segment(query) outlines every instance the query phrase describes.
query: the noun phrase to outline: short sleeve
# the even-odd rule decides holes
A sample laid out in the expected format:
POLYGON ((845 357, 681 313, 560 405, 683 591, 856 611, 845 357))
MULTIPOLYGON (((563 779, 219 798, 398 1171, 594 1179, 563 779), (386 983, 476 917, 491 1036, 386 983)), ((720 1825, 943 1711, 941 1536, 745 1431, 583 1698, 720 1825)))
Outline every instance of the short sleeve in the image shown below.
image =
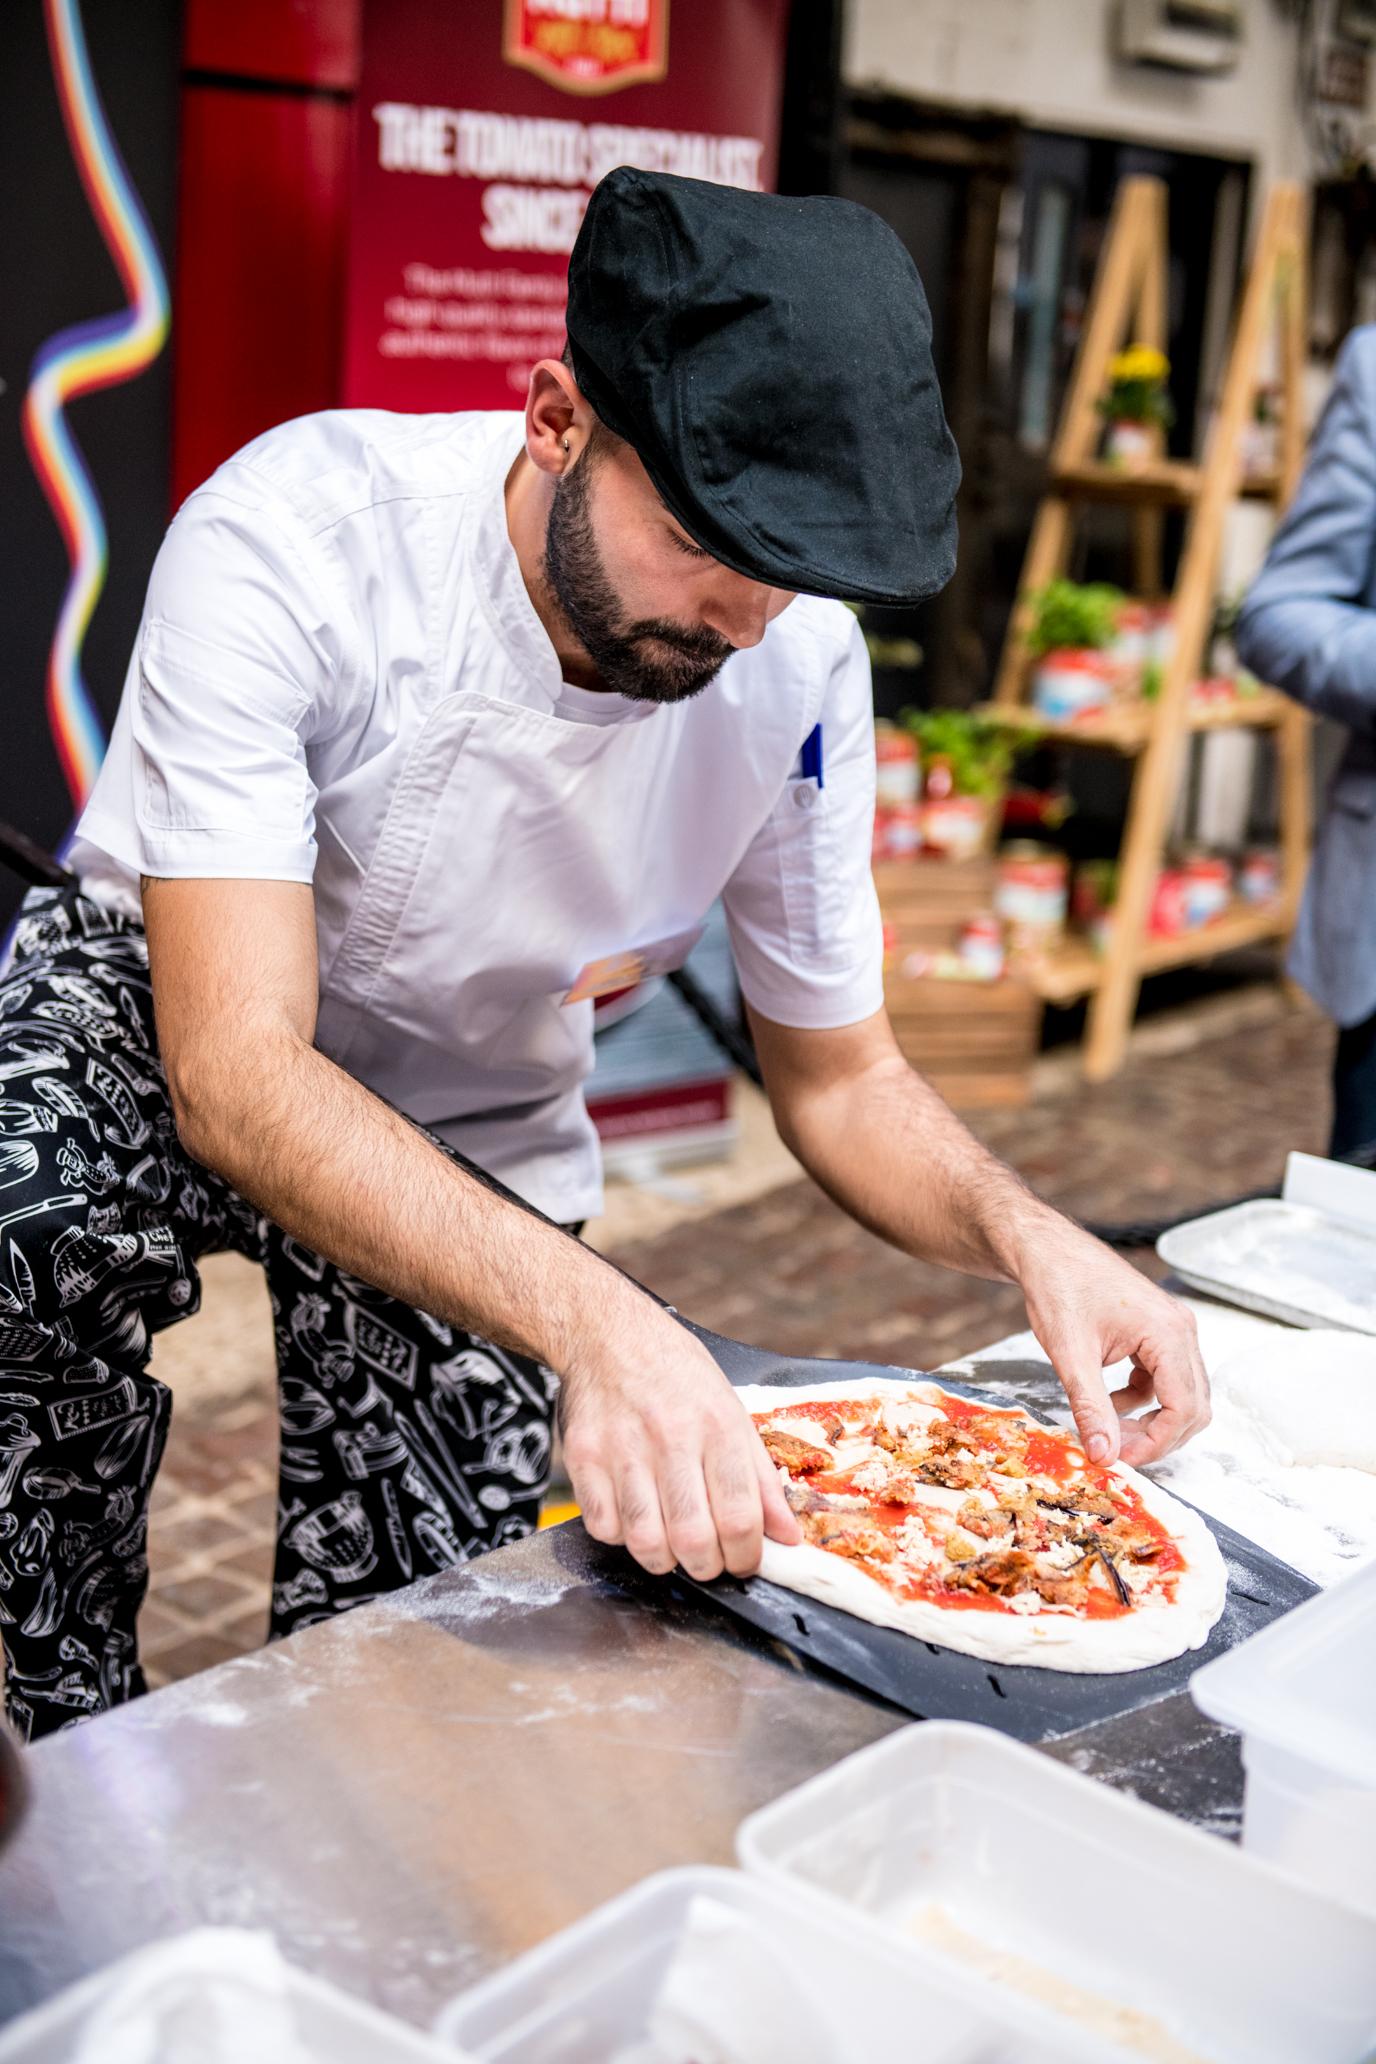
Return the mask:
POLYGON ((871 869, 875 774, 872 692, 868 656, 858 624, 854 622, 831 667, 821 700, 818 745, 795 768, 769 817, 749 845, 723 895, 742 990, 751 1007, 775 1023, 825 1030, 857 1022, 876 1012, 883 1003, 882 924, 871 869))
POLYGON ((343 659, 337 606, 331 609, 318 568, 311 565, 309 536, 291 513, 211 486, 192 496, 178 513, 156 560, 121 717, 125 750, 112 753, 81 825, 81 835, 116 852, 142 873, 163 877, 256 878, 311 882, 315 863, 314 787, 307 762, 306 743, 338 692, 343 659), (131 830, 136 851, 122 851, 107 834, 106 818, 127 849, 131 830))

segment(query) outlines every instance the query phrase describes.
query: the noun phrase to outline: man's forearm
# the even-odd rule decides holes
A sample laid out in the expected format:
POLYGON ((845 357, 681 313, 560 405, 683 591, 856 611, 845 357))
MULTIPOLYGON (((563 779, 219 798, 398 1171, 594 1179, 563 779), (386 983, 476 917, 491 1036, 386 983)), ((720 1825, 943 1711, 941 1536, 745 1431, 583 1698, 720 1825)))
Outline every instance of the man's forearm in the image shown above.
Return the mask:
POLYGON ((592 1317, 611 1328, 622 1303, 650 1304, 645 1293, 587 1248, 456 1166, 407 1121, 304 1041, 286 1031, 255 1051, 252 1069, 227 1065, 177 1099, 179 1124, 188 1149, 293 1236, 351 1273, 417 1308, 562 1370, 568 1367, 592 1317))
POLYGON ((1190 1313, 1083 1229, 1034 1196, 1013 1172, 986 1151, 899 1054, 886 1019, 876 1016, 830 1034, 791 1030, 751 1016, 780 1131, 809 1172, 845 1209, 879 1235, 911 1255, 977 1274, 1015 1281, 1023 1293, 1032 1330, 1063 1383, 1090 1461, 1107 1462, 1120 1453, 1133 1464, 1158 1460, 1208 1421, 1208 1386, 1190 1313), (1104 1386, 1103 1369, 1126 1359, 1132 1372, 1111 1406, 1104 1386), (1154 1392, 1157 1409, 1120 1426, 1120 1414, 1151 1403, 1154 1392))
POLYGON ((973 1136, 931 1087, 897 1055, 886 1057, 808 1100, 787 1125, 787 1142, 813 1177, 842 1207, 879 1236, 916 1257, 985 1277, 1019 1280, 1028 1246, 1051 1227, 1065 1223, 973 1136))

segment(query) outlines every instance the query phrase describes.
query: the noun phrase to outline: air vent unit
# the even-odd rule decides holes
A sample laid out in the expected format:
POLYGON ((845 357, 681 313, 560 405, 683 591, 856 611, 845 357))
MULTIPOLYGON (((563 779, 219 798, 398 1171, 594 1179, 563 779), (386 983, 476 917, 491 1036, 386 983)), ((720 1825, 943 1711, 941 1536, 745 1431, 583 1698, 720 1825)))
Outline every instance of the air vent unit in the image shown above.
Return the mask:
POLYGON ((1234 69, 1242 46, 1244 30, 1241 0, 1119 0, 1117 19, 1117 54, 1123 60, 1200 73, 1223 73, 1234 69))

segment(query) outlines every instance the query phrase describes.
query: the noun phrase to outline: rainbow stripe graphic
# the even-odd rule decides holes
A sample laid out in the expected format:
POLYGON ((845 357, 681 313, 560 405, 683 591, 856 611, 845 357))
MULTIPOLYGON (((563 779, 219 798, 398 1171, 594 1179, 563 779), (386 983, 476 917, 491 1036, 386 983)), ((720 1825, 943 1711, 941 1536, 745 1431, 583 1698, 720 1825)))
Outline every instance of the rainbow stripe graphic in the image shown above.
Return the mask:
POLYGON ((100 501, 64 416, 67 400, 134 378, 158 356, 167 337, 169 314, 166 281, 151 230, 112 137, 91 72, 78 0, 44 0, 44 15, 53 72, 69 143, 87 199, 126 295, 126 306, 117 314, 73 324, 48 340, 35 355, 23 410, 23 433, 31 462, 64 538, 71 570, 49 654, 46 683, 48 721, 73 802, 80 808, 91 789, 104 752, 105 736, 82 677, 80 652, 106 577, 109 549, 100 501))

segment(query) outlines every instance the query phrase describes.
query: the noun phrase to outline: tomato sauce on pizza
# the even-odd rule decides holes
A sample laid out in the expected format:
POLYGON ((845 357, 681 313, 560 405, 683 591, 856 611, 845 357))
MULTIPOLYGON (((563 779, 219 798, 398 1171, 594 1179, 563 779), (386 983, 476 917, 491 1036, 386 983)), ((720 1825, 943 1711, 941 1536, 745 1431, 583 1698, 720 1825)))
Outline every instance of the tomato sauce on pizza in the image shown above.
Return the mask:
POLYGON ((947 1610, 1005 1615, 1067 1615, 1097 1621, 1127 1618, 1143 1603, 1170 1604, 1185 1561, 1169 1529, 1147 1506, 1132 1484, 1088 1460, 1074 1434, 1036 1425, 1020 1411, 985 1406, 928 1384, 922 1402, 910 1394, 887 1402, 869 1396, 805 1401, 751 1414, 808 1542, 855 1565, 900 1600, 926 1601, 947 1610))

